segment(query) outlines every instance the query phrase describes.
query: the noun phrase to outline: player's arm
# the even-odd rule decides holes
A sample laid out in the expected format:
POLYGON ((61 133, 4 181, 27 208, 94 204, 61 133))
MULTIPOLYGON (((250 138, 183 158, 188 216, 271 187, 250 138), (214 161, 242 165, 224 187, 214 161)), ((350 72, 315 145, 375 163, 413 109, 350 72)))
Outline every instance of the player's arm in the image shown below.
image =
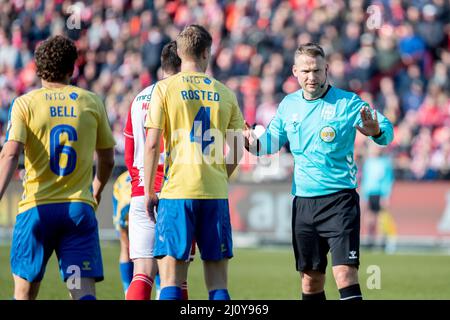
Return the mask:
POLYGON ((229 151, 226 157, 226 167, 228 178, 232 175, 239 163, 243 156, 242 142, 244 139, 242 132, 242 130, 238 130, 234 131, 227 131, 226 138, 226 142, 229 148, 229 151))
POLYGON ((18 165, 19 157, 23 150, 23 144, 19 142, 15 141, 8 141, 4 145, 0 155, 0 200, 1 200, 6 189, 11 180, 12 177, 18 165))
POLYGON ((99 97, 95 95, 92 96, 96 103, 98 108, 99 119, 97 131, 96 152, 97 159, 96 172, 93 183, 93 195, 98 205, 101 199, 101 194, 111 175, 114 165, 114 150, 115 142, 109 123, 105 107, 99 97))
POLYGON ((97 149, 96 152, 97 159, 96 172, 93 183, 93 195, 98 205, 101 199, 101 194, 111 175, 112 171, 114 167, 114 148, 108 148, 106 149, 97 149))
POLYGON ((22 153, 27 140, 27 114, 26 109, 29 102, 24 97, 20 97, 14 100, 10 108, 10 118, 8 123, 8 127, 6 135, 6 141, 0 154, 0 199, 2 198, 5 191, 12 178, 14 173, 17 168, 20 154, 22 153))
POLYGON ((241 113, 236 96, 233 92, 229 91, 230 95, 229 97, 231 102, 232 110, 230 121, 227 127, 225 139, 227 144, 229 148, 229 151, 225 159, 226 163, 226 168, 228 177, 231 176, 238 165, 243 156, 243 144, 245 137, 243 134, 243 129, 245 129, 245 122, 241 113))
POLYGON ((146 197, 148 214, 153 221, 155 221, 154 212, 154 208, 156 207, 158 200, 156 194, 154 190, 154 186, 156 175, 158 163, 159 163, 160 145, 161 130, 156 128, 149 128, 147 134, 145 145, 144 156, 144 190, 146 197))
POLYGON ((156 221, 154 213, 158 203, 158 198, 154 190, 154 186, 157 170, 157 166, 159 162, 161 133, 165 124, 165 111, 164 107, 165 95, 165 87, 161 88, 161 81, 155 85, 148 110, 145 125, 147 131, 144 152, 144 184, 145 202, 147 213, 152 221, 156 221))

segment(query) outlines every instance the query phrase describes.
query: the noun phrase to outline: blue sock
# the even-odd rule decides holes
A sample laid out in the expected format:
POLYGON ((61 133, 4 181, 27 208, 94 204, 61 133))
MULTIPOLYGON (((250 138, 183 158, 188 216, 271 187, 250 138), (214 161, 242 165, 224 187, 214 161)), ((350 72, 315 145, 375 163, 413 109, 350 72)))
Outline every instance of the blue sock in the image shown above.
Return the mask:
POLYGON ((165 287, 161 289, 160 296, 160 300, 181 300, 182 295, 181 294, 181 288, 176 286, 168 286, 170 287, 165 287))
POLYGON ((209 300, 231 300, 227 289, 220 289, 216 290, 213 290, 209 291, 209 300))
POLYGON ((133 267, 134 265, 132 261, 128 261, 130 262, 120 262, 119 266, 121 277, 123 288, 125 293, 127 291, 133 277, 133 267))
POLYGON ((89 295, 82 296, 79 300, 97 300, 95 296, 91 295, 87 294, 89 295))
POLYGON ((155 276, 154 281, 155 290, 158 291, 160 290, 160 276, 158 272, 155 276))

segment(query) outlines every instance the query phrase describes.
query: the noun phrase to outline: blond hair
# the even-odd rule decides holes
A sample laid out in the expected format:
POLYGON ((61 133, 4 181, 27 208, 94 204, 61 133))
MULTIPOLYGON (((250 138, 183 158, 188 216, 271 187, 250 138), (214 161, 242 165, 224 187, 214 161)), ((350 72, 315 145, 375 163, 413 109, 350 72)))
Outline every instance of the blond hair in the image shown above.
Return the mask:
POLYGON ((325 59, 325 55, 324 51, 321 46, 315 43, 305 43, 307 44, 303 44, 298 47, 295 53, 295 57, 297 57, 300 55, 306 55, 311 57, 315 57, 320 56, 325 59))
POLYGON ((210 48, 212 43, 212 38, 208 31, 203 27, 199 25, 193 25, 185 26, 184 30, 177 36, 176 43, 181 56, 185 55, 196 59, 199 58, 202 53, 205 50, 210 48))

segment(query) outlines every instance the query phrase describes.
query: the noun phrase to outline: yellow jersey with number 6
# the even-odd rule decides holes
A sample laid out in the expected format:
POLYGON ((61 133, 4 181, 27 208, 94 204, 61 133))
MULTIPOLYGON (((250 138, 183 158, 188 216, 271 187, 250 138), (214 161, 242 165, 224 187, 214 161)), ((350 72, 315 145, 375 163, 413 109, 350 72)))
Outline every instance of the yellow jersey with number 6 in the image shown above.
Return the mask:
POLYGON ((226 168, 224 151, 225 145, 225 137, 227 130, 243 130, 244 122, 235 94, 224 85, 206 74, 197 72, 181 72, 175 75, 158 82, 153 90, 145 126, 149 128, 157 128, 163 131, 165 150, 164 178, 160 198, 173 199, 228 199, 228 179, 226 168))
POLYGON ((24 191, 22 199, 19 204, 19 213, 38 205, 45 204, 67 202, 84 202, 96 207, 91 188, 93 175, 94 149, 105 149, 114 147, 115 143, 108 121, 106 111, 100 99, 92 92, 73 86, 68 85, 60 88, 43 88, 32 91, 15 99, 11 105, 6 140, 21 142, 24 146, 25 164, 25 176, 23 181, 24 191))

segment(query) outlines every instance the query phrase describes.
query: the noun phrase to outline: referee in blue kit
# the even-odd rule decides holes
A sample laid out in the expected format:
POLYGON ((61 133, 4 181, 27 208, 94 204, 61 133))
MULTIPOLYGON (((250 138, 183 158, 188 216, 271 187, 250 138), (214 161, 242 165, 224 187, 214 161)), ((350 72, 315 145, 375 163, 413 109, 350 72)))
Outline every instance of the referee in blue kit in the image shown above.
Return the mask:
POLYGON ((302 299, 307 300, 326 300, 324 289, 327 253, 331 251, 334 278, 340 293, 341 300, 362 299, 358 278, 360 235, 360 211, 359 196, 356 191, 357 183, 357 168, 354 159, 354 143, 357 130, 380 145, 388 145, 393 139, 393 128, 391 123, 381 114, 373 109, 357 95, 331 86, 328 82, 327 73, 328 67, 323 49, 318 44, 308 43, 299 47, 295 53, 295 61, 292 70, 302 89, 286 96, 279 105, 277 112, 265 132, 257 139, 250 129, 245 132, 247 149, 254 154, 261 155, 276 153, 288 141, 294 158, 294 177, 292 185, 293 202, 292 219, 293 246, 297 269, 300 273, 302 282, 302 299))

